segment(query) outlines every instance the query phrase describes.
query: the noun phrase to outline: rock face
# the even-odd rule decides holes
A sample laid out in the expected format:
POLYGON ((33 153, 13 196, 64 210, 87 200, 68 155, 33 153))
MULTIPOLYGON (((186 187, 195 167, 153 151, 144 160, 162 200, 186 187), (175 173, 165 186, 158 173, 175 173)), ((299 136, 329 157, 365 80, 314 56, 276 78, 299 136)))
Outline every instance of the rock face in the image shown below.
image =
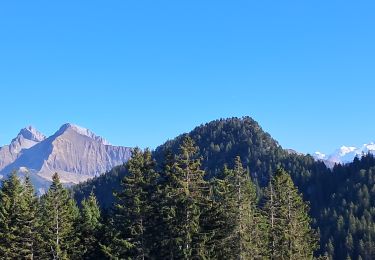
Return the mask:
POLYGON ((32 147, 38 143, 46 139, 46 137, 30 125, 29 127, 21 129, 17 137, 12 140, 10 144, 2 147, 0 147, 0 172, 8 165, 15 161, 24 151, 32 147))
POLYGON ((47 138, 32 127, 22 129, 16 138, 12 140, 11 144, 0 148, 0 174, 5 175, 14 170, 21 172, 29 171, 33 179, 50 181, 53 173, 58 172, 62 182, 69 183, 77 183, 99 175, 109 170, 115 166, 122 164, 130 158, 131 152, 131 148, 111 145, 106 140, 101 137, 97 136, 89 130, 72 124, 64 124, 56 133, 47 138))

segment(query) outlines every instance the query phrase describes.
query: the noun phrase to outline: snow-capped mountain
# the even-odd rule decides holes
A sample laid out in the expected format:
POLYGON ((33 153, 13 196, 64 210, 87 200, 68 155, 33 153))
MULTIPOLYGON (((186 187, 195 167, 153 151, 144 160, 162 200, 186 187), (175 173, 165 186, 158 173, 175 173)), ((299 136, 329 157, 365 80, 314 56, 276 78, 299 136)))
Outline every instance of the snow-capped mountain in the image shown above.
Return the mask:
POLYGON ((364 154, 370 153, 375 154, 375 142, 370 142, 372 143, 362 145, 361 147, 349 146, 343 146, 337 149, 332 153, 328 155, 320 152, 316 152, 312 155, 315 159, 325 161, 328 166, 332 166, 335 164, 343 164, 348 163, 353 161, 355 157, 360 157, 364 154))
POLYGON ((131 148, 112 145, 102 137, 96 135, 88 129, 72 124, 64 124, 56 133, 47 138, 33 127, 28 127, 21 130, 17 137, 12 140, 11 144, 0 148, 0 174, 4 176, 16 169, 21 175, 28 171, 36 184, 37 188, 39 183, 50 181, 53 173, 58 172, 63 183, 77 183, 99 175, 127 161, 131 154, 131 148))

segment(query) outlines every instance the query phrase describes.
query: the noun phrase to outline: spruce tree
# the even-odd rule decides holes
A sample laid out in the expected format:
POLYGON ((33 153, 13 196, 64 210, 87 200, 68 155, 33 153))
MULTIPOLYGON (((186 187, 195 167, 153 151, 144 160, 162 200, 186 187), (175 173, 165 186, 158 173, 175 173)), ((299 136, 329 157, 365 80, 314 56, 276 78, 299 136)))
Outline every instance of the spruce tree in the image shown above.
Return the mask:
POLYGON ((250 178, 249 172, 243 168, 240 157, 236 157, 235 161, 234 170, 225 168, 219 179, 215 180, 216 185, 214 195, 216 207, 220 209, 215 213, 216 222, 218 223, 216 233, 213 239, 213 244, 215 248, 215 258, 222 259, 258 259, 264 257, 266 249, 264 245, 266 244, 265 227, 265 219, 260 213, 257 207, 256 192, 255 187, 250 178))
POLYGON ((37 235, 36 228, 38 224, 38 220, 36 217, 37 206, 38 202, 33 189, 32 185, 28 176, 27 175, 23 184, 14 172, 4 181, 0 191, 0 255, 5 259, 34 259, 37 243, 37 235))
POLYGON ((151 199, 153 195, 153 191, 156 184, 157 176, 155 170, 155 164, 148 149, 143 152, 138 148, 134 148, 131 158, 127 163, 128 172, 122 182, 122 190, 116 194, 117 201, 115 205, 114 214, 114 235, 113 242, 109 245, 103 247, 105 253, 111 258, 130 259, 143 259, 148 258, 150 251, 152 240, 153 239, 150 235, 152 227, 151 217, 152 213, 152 204, 151 199))
POLYGON ((302 197, 295 186, 288 173, 282 169, 278 169, 275 175, 271 180, 267 189, 266 196, 267 200, 265 206, 265 211, 267 215, 267 219, 269 228, 269 257, 272 259, 313 259, 313 254, 317 244, 316 236, 310 225, 311 220, 308 214, 309 208, 307 204, 303 201, 302 197))
POLYGON ((82 259, 97 259, 103 257, 99 245, 102 226, 101 219, 101 214, 99 206, 95 196, 92 192, 90 196, 82 201, 81 213, 79 227, 80 245, 80 249, 82 252, 82 259))
POLYGON ((165 229, 164 237, 160 240, 163 258, 168 259, 185 259, 204 258, 204 245, 205 235, 200 225, 201 221, 202 213, 207 205, 208 187, 207 183, 204 179, 204 172, 201 168, 200 160, 197 156, 197 148, 191 138, 185 137, 181 146, 179 153, 169 165, 165 168, 165 172, 161 173, 164 180, 163 187, 164 199, 162 212, 165 229))
POLYGON ((68 191, 63 186, 60 181, 57 173, 55 173, 52 179, 52 183, 48 191, 41 199, 40 217, 41 221, 40 232, 42 241, 40 253, 40 259, 74 259, 81 258, 81 253, 79 249, 79 238, 77 235, 79 232, 78 228, 79 212, 75 202, 71 197, 68 191))
POLYGON ((22 213, 20 217, 21 224, 20 229, 20 233, 22 244, 22 255, 24 259, 32 259, 37 258, 38 246, 40 242, 40 236, 38 231, 40 224, 38 214, 39 205, 39 201, 35 193, 33 185, 31 182, 29 175, 26 175, 24 183, 24 189, 22 195, 22 203, 20 204, 22 213))
POLYGON ((20 218, 22 214, 22 198, 21 194, 24 192, 24 188, 21 183, 15 172, 12 172, 9 177, 9 178, 2 182, 2 186, 0 192, 0 255, 5 259, 12 259, 21 257, 22 253, 20 252, 23 251, 21 237, 21 225, 22 221, 20 218))

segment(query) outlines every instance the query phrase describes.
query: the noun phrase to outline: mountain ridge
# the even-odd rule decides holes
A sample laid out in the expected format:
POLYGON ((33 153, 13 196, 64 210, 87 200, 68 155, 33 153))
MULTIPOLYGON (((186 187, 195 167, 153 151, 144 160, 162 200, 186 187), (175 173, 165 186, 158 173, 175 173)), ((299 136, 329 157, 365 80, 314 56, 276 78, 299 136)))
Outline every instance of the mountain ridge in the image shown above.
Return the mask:
MULTIPOLYGON (((188 136, 192 138, 197 146, 199 151, 199 156, 202 160, 202 167, 206 172, 206 178, 211 178, 216 176, 226 165, 232 163, 236 156, 240 156, 244 167, 248 169, 255 183, 260 186, 264 186, 277 168, 283 167, 290 172, 296 184, 302 188, 308 187, 309 192, 305 193, 306 197, 311 196, 318 196, 314 183, 318 177, 317 171, 325 173, 328 170, 323 162, 315 161, 312 156, 306 155, 287 149, 283 149, 279 143, 268 133, 264 131, 258 123, 250 117, 246 117, 240 118, 234 117, 232 118, 220 119, 209 122, 196 127, 187 133, 182 134, 158 146, 153 152, 153 156, 158 164, 163 161, 165 155, 169 152, 174 153, 178 152, 179 147, 184 137, 188 136)), ((84 183, 78 184, 75 189, 78 202, 93 191, 97 196, 101 204, 105 207, 111 205, 112 195, 112 191, 118 189, 122 178, 126 173, 125 167, 116 167, 106 174, 97 177, 84 183)))
MULTIPOLYGON (((36 129, 30 126, 22 129, 15 139, 12 140, 11 144, 0 148, 0 174, 4 176, 15 170, 27 171, 37 179, 41 178, 47 181, 50 181, 54 172, 58 172, 63 183, 78 183, 99 175, 125 162, 129 159, 131 152, 131 148, 127 147, 111 145, 107 140, 95 134, 90 130, 71 123, 66 123, 61 126, 53 135, 46 137, 36 129)), ((36 182, 37 190, 39 184, 36 182)))
POLYGON ((346 146, 344 145, 339 148, 338 148, 333 152, 329 154, 326 154, 318 151, 313 154, 313 156, 316 160, 320 160, 325 162, 327 166, 331 166, 332 167, 336 164, 344 164, 352 162, 357 157, 361 158, 364 155, 369 154, 367 153, 374 154, 375 154, 375 144, 374 142, 370 142, 359 147, 355 146, 346 146))

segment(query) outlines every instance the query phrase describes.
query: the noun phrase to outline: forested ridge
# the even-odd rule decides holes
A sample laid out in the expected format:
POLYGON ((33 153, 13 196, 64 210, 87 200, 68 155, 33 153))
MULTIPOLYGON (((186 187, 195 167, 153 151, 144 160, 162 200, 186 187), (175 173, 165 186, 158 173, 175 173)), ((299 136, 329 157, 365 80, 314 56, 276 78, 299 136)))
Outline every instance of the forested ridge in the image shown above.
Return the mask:
MULTIPOLYGON (((164 158, 166 151, 177 152, 182 141, 186 136, 191 137, 198 147, 198 154, 201 159, 202 167, 205 171, 207 179, 217 175, 221 171, 225 165, 234 166, 233 158, 240 156, 244 166, 250 173, 253 181, 257 188, 266 186, 270 177, 280 166, 290 173, 295 184, 299 187, 301 191, 308 190, 308 192, 304 192, 305 200, 309 200, 313 197, 319 199, 319 203, 324 203, 318 184, 326 177, 329 171, 323 162, 315 162, 311 156, 300 155, 283 150, 282 148, 268 133, 264 132, 257 122, 248 116, 243 118, 233 118, 216 120, 197 127, 188 134, 183 134, 172 140, 168 141, 164 144, 160 146, 153 152, 153 156, 157 162, 161 162, 164 158)), ((78 185, 74 188, 75 194, 75 198, 79 201, 88 195, 92 190, 96 194, 100 204, 106 208, 110 206, 113 200, 112 190, 119 188, 120 180, 126 175, 126 167, 122 166, 117 166, 109 172, 103 175, 78 185)))
POLYGON ((317 162, 310 156, 301 155, 284 150, 250 117, 217 120, 198 127, 188 134, 184 134, 152 151, 135 148, 130 161, 101 176, 68 190, 63 188, 56 173, 49 191, 40 198, 36 197, 29 180, 21 181, 13 174, 3 182, 0 192, 0 254, 5 259, 310 259, 314 258, 333 259, 375 259, 374 235, 375 160, 372 155, 366 155, 350 164, 329 169, 321 162, 317 162))
POLYGON ((28 177, 23 184, 14 173, 4 182, 0 192, 0 255, 7 259, 178 259, 312 259, 317 243, 317 235, 312 228, 307 205, 287 172, 279 167, 264 190, 261 204, 249 173, 244 167, 239 156, 235 157, 233 167, 224 167, 216 177, 205 180, 206 173, 202 169, 198 149, 190 137, 184 137, 177 154, 167 150, 161 165, 157 165, 149 150, 134 149, 130 161, 126 164, 127 174, 122 180, 119 191, 115 192, 115 199, 110 212, 102 216, 94 194, 82 201, 80 210, 68 192, 59 181, 58 174, 54 174, 52 186, 41 198, 36 198, 28 177))

